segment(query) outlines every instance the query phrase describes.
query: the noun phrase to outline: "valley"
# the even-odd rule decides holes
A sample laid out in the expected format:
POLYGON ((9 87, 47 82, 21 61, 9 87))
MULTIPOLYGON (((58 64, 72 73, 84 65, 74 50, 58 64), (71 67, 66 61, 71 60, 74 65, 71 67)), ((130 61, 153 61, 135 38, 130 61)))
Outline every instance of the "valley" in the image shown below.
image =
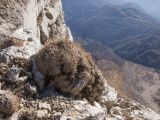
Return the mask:
POLYGON ((138 5, 129 3, 124 4, 108 1, 108 3, 95 5, 92 1, 88 0, 88 4, 81 2, 69 0, 73 4, 67 4, 67 1, 63 1, 65 14, 65 18, 67 23, 70 27, 74 37, 86 50, 90 52, 96 63, 101 70, 106 79, 108 83, 118 91, 118 95, 126 99, 130 99, 131 98, 159 112, 160 108, 158 107, 159 103, 159 94, 158 94, 160 87, 160 75, 159 70, 160 66, 160 51, 159 47, 160 41, 159 27, 159 22, 154 18, 149 15, 141 8, 138 5), (77 8, 76 4, 80 4, 77 8))

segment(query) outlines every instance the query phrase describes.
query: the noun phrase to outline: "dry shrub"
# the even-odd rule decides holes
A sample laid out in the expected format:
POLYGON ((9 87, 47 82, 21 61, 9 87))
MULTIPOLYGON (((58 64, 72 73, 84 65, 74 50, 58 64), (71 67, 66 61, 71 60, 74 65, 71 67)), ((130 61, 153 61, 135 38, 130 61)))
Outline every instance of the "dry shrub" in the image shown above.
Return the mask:
POLYGON ((14 38, 10 38, 9 40, 3 42, 3 43, 0 47, 2 49, 9 48, 7 47, 13 46, 22 47, 24 42, 24 41, 14 38))
POLYGON ((8 67, 9 66, 3 63, 0 63, 0 75, 1 77, 6 74, 8 67))
POLYGON ((14 65, 24 69, 31 69, 32 67, 32 63, 30 59, 20 58, 17 57, 12 59, 11 60, 9 64, 10 68, 11 67, 14 65))
POLYGON ((18 120, 39 120, 37 119, 36 118, 36 112, 31 109, 29 109, 27 110, 21 111, 18 117, 18 120))
POLYGON ((45 75, 45 80, 46 84, 51 84, 58 90, 64 93, 68 93, 74 96, 79 96, 84 97, 90 101, 98 101, 101 95, 103 90, 104 78, 96 67, 90 55, 86 52, 76 43, 72 42, 68 40, 51 40, 52 42, 46 44, 44 48, 36 55, 35 59, 37 63, 37 65, 41 73, 45 75))

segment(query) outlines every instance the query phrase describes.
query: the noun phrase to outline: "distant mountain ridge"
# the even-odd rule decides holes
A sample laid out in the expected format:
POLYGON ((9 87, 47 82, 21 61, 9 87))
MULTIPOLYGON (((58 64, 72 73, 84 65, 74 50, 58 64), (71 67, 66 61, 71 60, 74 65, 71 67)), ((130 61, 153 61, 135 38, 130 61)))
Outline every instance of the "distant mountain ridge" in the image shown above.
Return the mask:
POLYGON ((160 94, 160 86, 160 75, 159 70, 160 66, 160 33, 159 22, 155 19, 149 15, 144 12, 138 5, 129 3, 125 4, 114 4, 110 2, 104 4, 100 7, 92 4, 87 3, 83 4, 83 2, 70 0, 63 0, 64 9, 66 17, 66 21, 68 25, 69 25, 74 36, 91 54, 102 71, 108 82, 112 86, 119 92, 119 95, 127 99, 131 98, 157 111, 160 110, 158 106, 160 106, 159 102, 160 94))
POLYGON ((122 40, 110 44, 110 46, 112 46, 116 53, 122 57, 128 60, 139 63, 139 64, 143 64, 149 67, 156 68, 156 69, 160 69, 160 47, 159 49, 160 43, 160 31, 158 31, 148 36, 147 35, 143 36, 145 35, 140 36, 127 38, 121 41, 122 40))
MULTIPOLYGON (((157 47, 153 48, 154 46, 150 47, 146 47, 145 48, 143 44, 135 44, 148 38, 149 39, 150 38, 151 39, 153 35, 159 33, 156 31, 160 31, 159 27, 160 23, 155 19, 146 13, 145 13, 143 9, 138 6, 138 5, 130 3, 123 4, 117 3, 116 5, 109 1, 110 2, 103 3, 103 6, 100 7, 93 5, 96 2, 89 0, 86 1, 90 1, 89 3, 77 1, 69 0, 64 0, 63 2, 66 19, 67 24, 69 25, 74 36, 79 37, 86 40, 89 39, 93 39, 101 42, 112 48, 117 54, 126 59, 141 64, 145 65, 149 67, 157 68, 159 69, 160 68, 159 63, 159 56, 160 52, 157 47), (128 46, 132 46, 136 49, 128 49, 128 46), (131 58, 139 56, 138 58, 133 60, 134 59, 131 58), (142 62, 144 55, 146 60, 142 62), (150 61, 156 58, 156 62, 152 61, 150 61), (147 56, 151 54, 154 53, 154 55, 152 56, 147 56), (148 54, 148 49, 151 49, 148 54), (132 54, 136 52, 138 54, 132 54), (69 3, 71 4, 66 4, 69 3), (137 43, 132 43, 135 42, 137 43)), ((153 44, 148 39, 146 44, 153 44)))

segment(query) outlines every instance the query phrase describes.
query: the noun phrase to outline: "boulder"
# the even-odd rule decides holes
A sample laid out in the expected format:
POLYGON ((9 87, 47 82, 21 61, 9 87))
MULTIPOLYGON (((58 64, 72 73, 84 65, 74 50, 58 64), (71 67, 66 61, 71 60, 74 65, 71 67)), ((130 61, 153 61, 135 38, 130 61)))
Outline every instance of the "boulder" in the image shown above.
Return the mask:
POLYGON ((117 100, 117 91, 115 91, 115 89, 107 85, 105 85, 105 90, 103 91, 103 95, 101 97, 101 101, 100 99, 101 104, 104 104, 108 109, 109 111, 111 109, 113 105, 117 100))
POLYGON ((51 107, 50 104, 43 102, 45 103, 39 103, 39 109, 43 110, 44 109, 51 111, 51 107))
POLYGON ((37 117, 40 119, 47 117, 48 113, 49 112, 45 109, 41 110, 38 110, 37 113, 37 117))

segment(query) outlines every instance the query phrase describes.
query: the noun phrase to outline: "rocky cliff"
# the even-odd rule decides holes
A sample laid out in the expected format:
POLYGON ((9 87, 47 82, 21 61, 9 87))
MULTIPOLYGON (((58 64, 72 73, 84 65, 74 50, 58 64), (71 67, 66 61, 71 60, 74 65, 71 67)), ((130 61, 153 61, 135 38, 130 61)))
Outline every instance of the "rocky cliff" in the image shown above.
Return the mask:
POLYGON ((155 112, 131 100, 127 101, 117 97, 117 92, 106 83, 106 81, 88 53, 83 50, 78 44, 71 42, 73 39, 68 27, 65 24, 61 0, 2 0, 0 2, 0 90, 0 119, 3 120, 74 120, 140 120, 148 119, 146 120, 159 120, 160 116, 155 112))
POLYGON ((12 56, 17 57, 28 58, 34 54, 35 54, 37 50, 41 48, 41 45, 45 43, 49 38, 54 37, 58 38, 59 37, 72 39, 72 37, 68 27, 65 24, 63 16, 62 5, 61 1, 57 0, 22 0, 17 1, 13 0, 12 1, 6 0, 2 0, 0 3, 0 42, 1 46, 6 49, 1 51, 1 61, 8 60, 7 57, 3 57, 5 52, 5 56, 12 56))

